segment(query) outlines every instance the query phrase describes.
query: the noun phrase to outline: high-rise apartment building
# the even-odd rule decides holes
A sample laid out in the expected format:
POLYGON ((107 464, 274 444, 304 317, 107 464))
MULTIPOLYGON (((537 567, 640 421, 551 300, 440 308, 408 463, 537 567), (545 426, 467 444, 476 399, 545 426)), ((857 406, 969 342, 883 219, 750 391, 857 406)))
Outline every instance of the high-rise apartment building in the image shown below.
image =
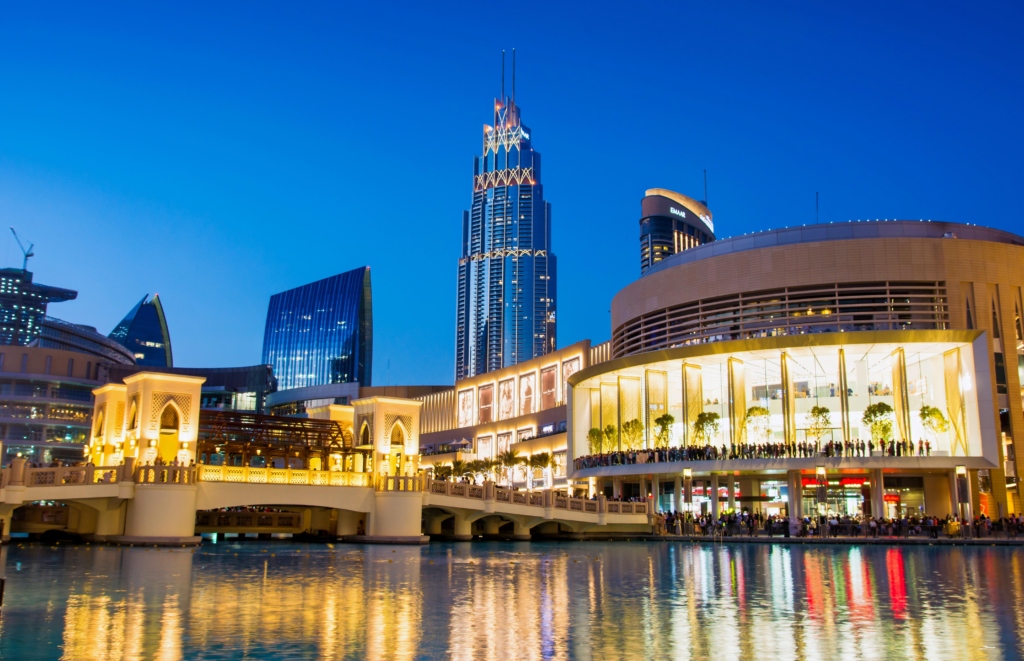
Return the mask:
POLYGON ((170 336, 162 304, 158 295, 144 295, 108 336, 132 352, 137 365, 159 367, 173 367, 173 357, 170 336))
POLYGON ((373 333, 370 267, 361 267, 353 270, 274 295, 270 299, 264 335, 262 362, 273 366, 279 390, 331 384, 358 382, 370 386, 372 370, 372 337, 373 333))
POLYGON ((556 344, 556 259, 551 250, 551 205, 544 199, 541 181, 541 157, 532 147, 532 131, 522 123, 515 97, 515 62, 513 53, 512 95, 505 96, 503 79, 501 97, 494 100, 492 124, 484 127, 482 139, 482 155, 474 160, 472 208, 463 214, 462 250, 458 270, 455 379, 459 380, 526 361, 553 351, 556 344))
POLYGON ((712 214, 705 203, 667 189, 654 188, 646 191, 641 203, 642 216, 640 220, 640 254, 641 274, 645 273, 649 268, 666 257, 715 240, 712 214))
POLYGON ((14 268, 0 269, 0 345, 28 345, 40 335, 48 303, 68 301, 77 298, 76 291, 34 283, 32 271, 14 268))

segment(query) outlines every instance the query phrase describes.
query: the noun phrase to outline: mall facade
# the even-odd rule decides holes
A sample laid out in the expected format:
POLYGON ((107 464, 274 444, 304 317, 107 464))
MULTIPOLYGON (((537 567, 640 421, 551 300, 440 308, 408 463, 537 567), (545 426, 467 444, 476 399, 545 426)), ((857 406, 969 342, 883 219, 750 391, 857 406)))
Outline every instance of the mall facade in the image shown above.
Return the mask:
POLYGON ((607 361, 596 361, 568 378, 567 442, 571 481, 607 495, 653 499, 662 510, 720 511, 730 510, 804 516, 821 511, 876 516, 983 514, 993 517, 1021 511, 1013 440, 1024 433, 1021 384, 1024 376, 1024 331, 1021 317, 1024 276, 1024 238, 997 230, 958 224, 921 221, 863 221, 783 229, 720 240, 666 257, 615 296, 612 305, 612 338, 607 361))

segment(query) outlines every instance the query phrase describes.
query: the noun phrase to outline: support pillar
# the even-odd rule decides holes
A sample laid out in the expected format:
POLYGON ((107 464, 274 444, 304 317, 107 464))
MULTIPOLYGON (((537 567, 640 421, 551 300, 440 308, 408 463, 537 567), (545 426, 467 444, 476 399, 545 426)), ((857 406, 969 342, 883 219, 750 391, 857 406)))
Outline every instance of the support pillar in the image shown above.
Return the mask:
POLYGON ((495 537, 499 536, 501 527, 503 523, 501 520, 494 518, 488 518, 483 520, 484 528, 484 533, 485 537, 495 537))
POLYGON ((641 476, 639 479, 639 495, 642 500, 646 500, 647 496, 647 481, 645 476, 641 476))
POLYGON ((367 526, 367 535, 354 541, 377 543, 419 544, 428 542, 430 538, 422 535, 422 494, 417 491, 379 491, 374 494, 374 509, 367 526))
POLYGON ((871 471, 871 488, 872 514, 873 518, 885 517, 884 491, 884 477, 881 469, 875 469, 871 471))
POLYGON ((147 484, 136 486, 134 497, 128 504, 124 534, 112 540, 124 544, 147 544, 166 545, 199 544, 202 539, 195 534, 196 506, 196 484, 147 484))
POLYGON ((726 476, 726 483, 728 490, 728 507, 731 512, 735 512, 736 508, 735 491, 735 480, 734 475, 730 474, 726 476))
POLYGON ((661 511, 660 502, 660 480, 658 475, 652 475, 652 490, 654 511, 661 511))
POLYGON ((720 514, 719 493, 719 476, 716 474, 712 474, 711 479, 710 495, 712 508, 712 515, 713 519, 717 520, 720 514))
POLYGON ((359 525, 363 516, 359 513, 346 510, 337 510, 337 519, 335 533, 338 537, 357 535, 359 531, 359 525))
POLYGON ((674 478, 673 493, 673 505, 675 513, 682 512, 682 478, 678 476, 674 478))
POLYGON ((531 538, 531 528, 515 520, 514 525, 513 536, 516 541, 529 541, 531 538))
POLYGON ((617 499, 622 497, 622 479, 618 477, 614 477, 612 481, 613 485, 613 498, 617 499))
POLYGON ((472 540, 472 522, 468 520, 467 515, 460 515, 456 514, 454 518, 454 540, 459 541, 468 541, 472 540))
POLYGON ((792 470, 787 472, 788 485, 789 515, 790 519, 799 519, 803 518, 802 505, 802 483, 801 472, 798 470, 792 470))

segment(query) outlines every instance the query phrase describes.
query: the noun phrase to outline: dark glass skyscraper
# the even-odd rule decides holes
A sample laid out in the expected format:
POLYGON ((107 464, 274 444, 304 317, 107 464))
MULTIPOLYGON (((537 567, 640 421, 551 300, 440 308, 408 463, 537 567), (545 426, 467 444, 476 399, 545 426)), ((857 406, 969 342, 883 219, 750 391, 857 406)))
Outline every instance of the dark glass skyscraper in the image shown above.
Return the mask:
POLYGON ((76 291, 34 283, 32 271, 13 268, 0 269, 0 345, 27 345, 37 338, 41 331, 48 303, 68 301, 77 298, 76 291))
POLYGON ((642 216, 640 220, 640 261, 642 274, 654 265, 669 256, 715 240, 712 214, 704 202, 700 202, 679 193, 663 188, 648 189, 641 202, 642 216))
POLYGON ((264 335, 262 362, 273 366, 279 390, 336 383, 358 382, 363 385, 371 385, 372 363, 372 305, 370 271, 368 266, 353 270, 274 295, 270 299, 264 335))
POLYGON ((173 357, 169 332, 159 295, 154 294, 150 299, 147 294, 136 304, 108 336, 128 349, 132 352, 138 365, 158 367, 173 367, 173 357))
POLYGON ((455 379, 461 379, 522 362, 555 350, 556 260, 551 250, 551 206, 543 198, 540 154, 533 149, 530 129, 522 123, 515 100, 513 56, 513 85, 511 98, 504 94, 494 102, 493 125, 484 126, 482 156, 474 159, 472 210, 463 213, 462 251, 458 269, 455 379))

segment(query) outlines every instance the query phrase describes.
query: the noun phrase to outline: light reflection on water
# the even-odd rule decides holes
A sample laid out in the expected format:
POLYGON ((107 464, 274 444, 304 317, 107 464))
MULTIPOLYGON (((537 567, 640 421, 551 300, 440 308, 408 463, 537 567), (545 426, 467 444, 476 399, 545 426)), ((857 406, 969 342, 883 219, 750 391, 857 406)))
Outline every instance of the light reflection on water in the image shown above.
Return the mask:
POLYGON ((645 658, 786 659, 911 659, 1018 658, 1023 650, 1016 634, 1024 628, 1022 551, 1004 547, 821 547, 624 542, 440 544, 418 547, 292 545, 248 542, 169 550, 84 546, 57 548, 30 545, 2 547, 0 557, 8 578, 5 605, 0 616, 0 659, 458 659, 641 659, 645 658))

